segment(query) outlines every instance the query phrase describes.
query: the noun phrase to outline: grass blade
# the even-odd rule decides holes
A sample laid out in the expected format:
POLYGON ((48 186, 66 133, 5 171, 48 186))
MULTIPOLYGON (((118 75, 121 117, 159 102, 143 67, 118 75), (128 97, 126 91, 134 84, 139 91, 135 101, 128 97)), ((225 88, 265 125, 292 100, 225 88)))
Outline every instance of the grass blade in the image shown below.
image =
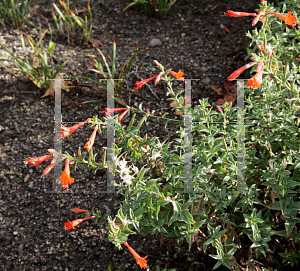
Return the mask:
POLYGON ((51 79, 56 78, 56 76, 65 65, 68 61, 68 60, 64 62, 53 75, 51 79))
POLYGON ((21 41, 24 53, 26 62, 28 62, 28 58, 26 52, 25 41, 24 43, 23 33, 21 33, 21 41))
POLYGON ((53 5, 60 16, 64 22, 64 24, 68 32, 70 29, 70 27, 67 21, 65 16, 64 15, 56 5, 54 2, 53 5))
POLYGON ((98 50, 102 57, 105 64, 111 80, 112 79, 113 79, 111 72, 111 71, 104 55, 99 48, 95 48, 98 50))
POLYGON ((122 73, 124 69, 127 64, 128 61, 130 61, 124 75, 123 79, 124 80, 119 80, 118 87, 118 93, 121 90, 125 82, 126 77, 131 66, 135 58, 138 53, 139 48, 137 44, 137 48, 133 56, 126 61, 121 70, 119 78, 120 79, 122 78, 122 73))
POLYGON ((102 74, 104 78, 106 78, 103 68, 100 61, 99 62, 99 58, 94 55, 85 55, 88 56, 93 57, 94 63, 95 61, 94 66, 96 66, 97 69, 100 70, 100 74, 102 74))
POLYGON ((37 26, 26 18, 27 17, 23 17, 23 18, 27 23, 40 31, 43 31, 43 29, 41 29, 41 28, 37 26))
POLYGON ((138 2, 133 2, 131 3, 124 8, 123 11, 124 11, 130 7, 131 6, 136 4, 138 2))

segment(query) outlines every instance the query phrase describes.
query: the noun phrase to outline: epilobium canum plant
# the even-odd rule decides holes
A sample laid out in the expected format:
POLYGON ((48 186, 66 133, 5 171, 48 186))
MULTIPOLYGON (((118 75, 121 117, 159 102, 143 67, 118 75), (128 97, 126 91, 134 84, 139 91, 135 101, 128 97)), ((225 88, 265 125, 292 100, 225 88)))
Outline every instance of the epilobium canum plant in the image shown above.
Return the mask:
MULTIPOLYGON (((247 56, 252 60, 230 75, 228 80, 234 80, 246 69, 252 68, 253 75, 245 84, 245 134, 244 138, 245 150, 245 189, 237 192, 237 127, 227 122, 237 120, 237 108, 227 103, 213 110, 207 99, 200 101, 200 106, 194 108, 192 119, 201 123, 191 127, 193 141, 192 148, 192 193, 185 191, 184 135, 183 120, 166 119, 167 112, 160 116, 143 109, 142 103, 138 109, 129 108, 134 114, 128 127, 121 126, 115 116, 116 157, 114 174, 120 176, 122 181, 114 184, 125 197, 115 218, 93 210, 86 213, 87 219, 94 217, 96 223, 108 222, 109 240, 119 248, 126 244, 129 235, 138 232, 143 235, 160 233, 167 237, 175 238, 179 246, 184 242, 191 244, 196 241, 200 250, 206 251, 209 246, 216 252, 210 256, 218 260, 214 268, 224 265, 229 268, 265 270, 260 262, 271 249, 275 255, 285 255, 282 246, 287 246, 288 240, 294 244, 295 252, 300 237, 298 211, 300 207, 299 195, 300 143, 299 131, 300 121, 300 111, 299 44, 294 41, 299 33, 299 23, 296 12, 289 13, 288 4, 280 11, 263 0, 257 13, 229 11, 225 14, 233 17, 248 16, 254 17, 253 25, 261 21, 262 27, 246 34, 253 40, 247 56), (148 117, 163 118, 166 122, 177 121, 179 125, 178 132, 180 136, 171 149, 170 142, 160 142, 158 138, 140 137, 140 129, 148 117), (242 263, 237 260, 236 253, 245 247, 250 251, 242 263), (134 126, 135 115, 142 112, 144 116, 138 124, 134 126), (142 167, 138 167, 137 161, 145 163, 142 167)), ((183 110, 184 100, 180 95, 183 91, 174 92, 172 85, 174 79, 186 80, 183 73, 165 69, 160 63, 155 62, 160 69, 158 74, 136 83, 134 91, 138 91, 147 82, 162 83, 166 82, 169 96, 178 103, 177 110, 183 110)), ((71 164, 82 163, 95 169, 106 164, 95 162, 95 157, 90 149, 88 162, 83 159, 87 153, 79 154, 79 159, 66 154, 71 164)), ((134 254, 140 267, 147 268, 145 257, 134 254)), ((99 120, 96 115, 89 125, 95 125, 99 120)), ((103 128, 105 134, 108 128, 103 128)))

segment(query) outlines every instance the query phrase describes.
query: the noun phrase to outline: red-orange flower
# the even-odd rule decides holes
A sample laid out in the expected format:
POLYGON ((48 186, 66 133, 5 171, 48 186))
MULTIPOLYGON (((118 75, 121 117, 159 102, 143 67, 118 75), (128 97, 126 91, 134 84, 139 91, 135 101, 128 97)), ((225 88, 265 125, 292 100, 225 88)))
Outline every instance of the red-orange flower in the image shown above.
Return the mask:
POLYGON ((69 176, 70 178, 70 166, 69 168, 70 163, 69 159, 66 159, 65 162, 65 171, 68 177, 69 176))
POLYGON ((43 175, 44 176, 48 174, 52 169, 55 164, 55 162, 52 163, 47 167, 46 168, 43 172, 42 176, 43 175))
POLYGON ((126 111, 124 111, 118 118, 119 123, 123 118, 130 110, 131 109, 126 109, 126 111))
POLYGON ((277 13, 271 11, 270 14, 273 15, 274 15, 281 19, 288 25, 292 26, 294 28, 296 25, 297 18, 294 16, 292 16, 292 11, 289 11, 287 15, 284 15, 277 13))
POLYGON ((238 17, 252 16, 256 16, 258 14, 254 13, 239 12, 235 12, 231 10, 227 10, 224 15, 221 16, 225 16, 238 17))
POLYGON ((138 255, 133 248, 130 247, 126 241, 124 244, 129 250, 132 254, 136 260, 138 265, 140 265, 140 268, 144 269, 143 268, 147 269, 148 268, 146 260, 145 259, 149 256, 146 256, 143 258, 138 255))
POLYGON ((87 217, 82 219, 78 219, 73 221, 69 221, 68 219, 68 222, 64 223, 64 226, 65 228, 61 233, 64 231, 68 231, 70 230, 82 222, 88 219, 92 218, 94 218, 89 216, 87 217))
POLYGON ((52 156, 50 155, 45 155, 47 156, 43 156, 35 158, 28 157, 29 160, 28 161, 24 161, 25 165, 30 164, 32 164, 32 166, 35 166, 40 163, 44 161, 52 158, 52 156))
POLYGON ((62 137, 66 137, 68 136, 76 130, 82 126, 87 122, 90 120, 88 118, 87 120, 81 123, 79 123, 71 127, 65 127, 64 125, 60 125, 62 126, 61 129, 62 137))
POLYGON ((251 62, 243 66, 242 67, 235 71, 228 77, 228 81, 231 81, 237 78, 242 72, 251 67, 256 63, 253 62, 251 62))
POLYGON ((155 84, 156 86, 159 82, 161 78, 161 77, 164 73, 162 70, 158 75, 156 79, 155 80, 155 84))
POLYGON ((252 23, 252 26, 256 25, 257 23, 264 15, 268 10, 262 10, 261 12, 260 10, 254 19, 252 23))
POLYGON ((97 124, 94 128, 94 130, 89 140, 85 145, 84 147, 87 151, 91 151, 90 150, 92 147, 93 146, 96 135, 96 133, 98 128, 97 124))
MULTIPOLYGON (((55 159, 52 160, 50 165, 48 167, 47 166, 43 172, 42 176, 44 176, 48 174, 52 169, 57 162, 57 157, 54 156, 56 156, 60 154, 54 149, 48 149, 48 150, 52 155, 51 157, 55 157, 55 159)), ((63 154, 61 155, 63 159, 67 158, 68 156, 63 154)))
POLYGON ((217 106, 218 111, 219 110, 222 115, 224 115, 224 114, 221 108, 219 107, 221 106, 217 106))
POLYGON ((254 93, 254 89, 261 86, 262 81, 262 77, 263 71, 265 67, 263 63, 263 61, 261 61, 258 65, 257 69, 257 73, 245 84, 247 85, 251 88, 253 88, 253 90, 252 94, 254 93))
POLYGON ((177 73, 173 71, 169 70, 167 71, 170 73, 175 77, 176 77, 176 79, 180 80, 184 82, 185 82, 183 77, 182 77, 184 74, 180 69, 177 73))
POLYGON ((79 208, 73 208, 75 209, 71 209, 71 211, 76 213, 85 212, 90 212, 88 210, 84 210, 79 208))
POLYGON ((70 182, 71 183, 74 183, 74 178, 72 178, 69 176, 67 174, 64 170, 62 173, 62 184, 64 189, 65 187, 68 191, 69 187, 70 182))
POLYGON ((141 81, 136 81, 135 85, 135 89, 139 89, 140 88, 145 84, 158 76, 159 75, 156 75, 150 78, 146 79, 145 79, 141 81))
POLYGON ((57 179, 58 184, 59 183, 62 183, 63 188, 66 188, 68 191, 69 185, 70 183, 74 183, 74 178, 71 178, 70 175, 70 170, 69 166, 70 162, 69 159, 66 159, 65 162, 65 169, 66 170, 62 171, 62 176, 57 179))
POLYGON ((105 111, 100 111, 100 113, 105 113, 105 115, 111 114, 115 112, 128 109, 129 108, 113 108, 115 109, 106 108, 105 111))

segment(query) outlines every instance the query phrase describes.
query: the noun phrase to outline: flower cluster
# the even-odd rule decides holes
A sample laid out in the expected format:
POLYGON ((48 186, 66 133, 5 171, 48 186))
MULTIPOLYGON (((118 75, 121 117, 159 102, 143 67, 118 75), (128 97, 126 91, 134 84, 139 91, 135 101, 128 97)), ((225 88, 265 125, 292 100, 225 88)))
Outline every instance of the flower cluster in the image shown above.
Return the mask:
MULTIPOLYGON (((132 165, 128 168, 127 166, 127 162, 124 158, 120 159, 122 155, 114 160, 116 164, 119 168, 118 172, 126 185, 130 185, 132 184, 132 180, 138 175, 139 171, 139 170, 136 166, 132 165), (134 174, 130 176, 131 170, 129 169, 133 169, 134 174)), ((156 143, 156 147, 158 147, 159 151, 155 150, 152 151, 152 155, 148 158, 152 161, 156 161, 155 160, 162 155, 161 154, 162 147, 164 143, 160 143, 158 139, 158 142, 156 143)), ((143 153, 141 153, 142 157, 146 158, 150 155, 151 149, 149 145, 146 145, 141 148, 143 153)), ((132 146, 136 149, 137 145, 135 142, 132 146)))
MULTIPOLYGON (((254 89, 261 86, 262 80, 262 75, 267 72, 264 72, 264 70, 265 66, 263 61, 260 61, 258 65, 256 71, 258 72, 245 84, 247 85, 252 88, 253 88, 253 90, 252 94, 254 93, 254 89)), ((228 77, 228 81, 231 81, 237 78, 242 72, 251 67, 257 63, 252 62, 247 64, 235 71, 228 77)))
POLYGON ((120 176, 127 185, 131 185, 132 183, 133 176, 138 174, 139 170, 137 167, 133 166, 130 167, 130 168, 126 168, 127 162, 123 157, 123 160, 121 161, 117 161, 117 165, 119 166, 120 170, 120 176), (130 175, 131 172, 130 169, 132 167, 133 171, 135 172, 134 175, 130 175))
MULTIPOLYGON (((159 74, 154 76, 150 78, 145 79, 141 81, 137 81, 135 84, 135 89, 132 90, 139 89, 144 85, 153 79, 157 79, 155 81, 155 85, 157 85, 160 81, 162 78, 165 79, 162 75, 164 74, 164 70, 163 72, 162 70, 159 74)), ((184 82, 185 82, 184 77, 183 78, 184 74, 180 69, 177 73, 169 69, 168 72, 168 73, 172 74, 175 78, 184 82)), ((154 60, 155 64, 160 68, 163 70, 164 68, 158 61, 154 60)))
MULTIPOLYGON (((55 182, 62 184, 62 187, 67 190, 69 189, 69 184, 74 183, 74 178, 70 178, 70 164, 74 164, 74 161, 70 162, 67 155, 63 154, 60 155, 56 150, 52 149, 47 149, 51 155, 48 155, 35 158, 28 157, 29 160, 23 162, 26 165, 31 163, 33 167, 49 159, 52 159, 51 164, 44 169, 42 176, 47 175, 52 169, 58 161, 65 160, 65 169, 62 173, 61 177, 59 177, 55 182)), ((62 138, 68 137, 70 135, 86 123, 93 119, 89 118, 88 119, 71 127, 66 127, 63 125, 61 125, 61 132, 62 138)), ((84 147, 89 153, 91 151, 94 144, 98 128, 98 125, 95 125, 94 130, 88 141, 84 147)), ((105 113, 106 115, 121 110, 126 110, 117 118, 120 122, 130 109, 126 108, 120 108, 110 109, 106 108, 105 113)))
MULTIPOLYGON (((268 72, 264 71, 266 63, 260 60, 253 53, 254 62, 249 63, 235 71, 228 77, 228 81, 231 81, 237 78, 242 72, 256 64, 257 64, 256 73, 246 84, 253 89, 252 95, 254 92, 254 88, 261 87, 263 74, 268 74, 268 72)), ((263 9, 263 10, 258 12, 258 14, 254 13, 236 12, 229 10, 222 16, 240 17, 249 16, 256 16, 252 23, 254 25, 265 16, 274 15, 281 19, 288 25, 294 28, 296 25, 297 17, 293 16, 290 10, 287 15, 283 15, 272 11, 267 14, 268 10, 263 9)), ((266 44, 266 51, 265 55, 269 58, 272 58, 273 51, 270 44, 266 44)), ((259 49, 263 57, 264 55, 264 46, 258 44, 259 49)), ((278 63, 276 61, 274 72, 276 71, 278 63)), ((265 4, 264 2, 261 3, 265 4)))
MULTIPOLYGON (((252 23, 252 26, 256 25, 259 20, 263 18, 263 17, 268 11, 267 10, 263 10, 258 13, 237 12, 231 10, 227 10, 224 15, 221 16, 241 17, 249 16, 253 16, 255 17, 252 23)), ((274 15, 281 19, 288 25, 293 27, 293 29, 296 25, 297 18, 296 17, 292 15, 292 11, 289 11, 287 15, 285 15, 271 11, 269 14, 274 15)))

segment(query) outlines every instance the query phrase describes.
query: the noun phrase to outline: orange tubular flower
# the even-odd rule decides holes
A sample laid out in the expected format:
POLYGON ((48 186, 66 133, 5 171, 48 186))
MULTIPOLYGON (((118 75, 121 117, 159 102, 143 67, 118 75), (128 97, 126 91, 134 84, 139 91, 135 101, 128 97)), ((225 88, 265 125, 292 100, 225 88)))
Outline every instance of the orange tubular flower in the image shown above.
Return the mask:
POLYGON ((128 109, 129 108, 113 108, 115 109, 106 108, 105 111, 100 111, 100 113, 105 113, 105 115, 111 114, 115 112, 128 109))
POLYGON ((258 15, 255 13, 238 12, 235 12, 231 10, 227 10, 224 15, 221 16, 225 16, 238 17, 253 16, 254 16, 254 17, 258 15))
POLYGON ((292 26, 294 28, 296 25, 297 18, 294 16, 292 16, 292 11, 289 11, 287 15, 288 16, 277 13, 271 11, 270 14, 273 15, 274 15, 281 19, 288 25, 292 26))
POLYGON ((141 81, 136 81, 135 85, 135 89, 139 89, 140 88, 145 84, 158 76, 159 75, 154 75, 156 76, 146 79, 145 79, 141 81))
POLYGON ((60 125, 62 126, 61 129, 62 137, 66 137, 68 136, 76 130, 82 126, 87 122, 90 120, 88 118, 87 120, 81 123, 79 123, 71 127, 65 127, 64 125, 60 125))
POLYGON ((71 178, 70 175, 70 170, 69 166, 70 162, 69 159, 67 159, 65 160, 66 166, 65 164, 65 169, 66 170, 62 171, 62 176, 60 177, 56 180, 57 182, 62 184, 63 188, 66 188, 68 191, 69 185, 70 183, 74 183, 74 178, 71 178))
POLYGON ((62 182, 63 188, 67 189, 67 190, 69 189, 69 185, 70 183, 74 183, 74 178, 72 178, 69 176, 67 174, 64 170, 62 173, 62 182))
POLYGON ((245 84, 247 85, 251 88, 253 88, 253 90, 252 94, 254 93, 254 89, 261 86, 262 81, 262 77, 263 71, 265 67, 263 63, 263 61, 262 61, 258 64, 257 71, 257 72, 254 77, 253 77, 245 84))
POLYGON ((169 70, 167 71, 172 74, 175 78, 184 82, 185 82, 183 77, 182 77, 184 74, 180 69, 177 73, 173 71, 169 70))
POLYGON ((228 81, 231 81, 237 78, 242 72, 251 67, 256 63, 253 62, 251 62, 243 66, 242 67, 235 71, 228 77, 228 81))
POLYGON ((259 20, 262 19, 262 18, 264 15, 268 10, 262 10, 261 12, 260 10, 254 19, 252 23, 252 26, 256 25, 259 20))
POLYGON ((39 164, 44 161, 52 158, 52 156, 50 155, 45 155, 47 156, 43 156, 35 158, 28 157, 29 160, 28 161, 24 161, 25 165, 30 164, 32 164, 32 166, 37 166, 35 165, 39 164))
POLYGON ((73 208, 75 209, 71 209, 71 211, 76 213, 85 212, 90 212, 88 210, 84 210, 79 208, 73 208))
POLYGON ((61 233, 64 231, 68 231, 70 230, 82 222, 88 219, 92 218, 94 218, 89 216, 87 217, 82 219, 78 219, 73 221, 69 221, 68 219, 68 222, 64 223, 64 226, 65 228, 61 233))
POLYGON ((130 111, 130 109, 126 109, 126 111, 125 111, 118 117, 118 121, 121 122, 121 121, 126 114, 130 111))
POLYGON ((56 163, 51 163, 44 171, 42 175, 43 176, 47 175, 52 169, 55 164, 56 163))
POLYGON ((69 159, 66 159, 65 162, 65 169, 62 173, 62 175, 59 179, 58 177, 58 182, 62 181, 61 182, 64 189, 65 187, 68 191, 69 185, 70 183, 74 183, 74 178, 71 178, 70 175, 70 170, 69 166, 70 162, 69 159))
POLYGON ((69 176, 70 178, 70 166, 69 168, 70 163, 69 159, 66 159, 65 162, 65 171, 68 177, 69 176))
POLYGON ((164 72, 162 72, 164 71, 160 72, 155 80, 155 85, 157 85, 158 84, 160 80, 162 75, 163 75, 164 72))
POLYGON ((84 147, 87 151, 91 151, 90 150, 92 147, 93 146, 96 135, 96 133, 98 128, 97 124, 94 128, 94 130, 89 140, 85 145, 84 147))
POLYGON ((132 254, 136 260, 138 265, 140 265, 140 268, 144 269, 143 268, 147 269, 148 268, 146 260, 145 259, 149 256, 146 256, 143 258, 138 255, 133 248, 130 247, 126 241, 124 244, 129 250, 132 254))

